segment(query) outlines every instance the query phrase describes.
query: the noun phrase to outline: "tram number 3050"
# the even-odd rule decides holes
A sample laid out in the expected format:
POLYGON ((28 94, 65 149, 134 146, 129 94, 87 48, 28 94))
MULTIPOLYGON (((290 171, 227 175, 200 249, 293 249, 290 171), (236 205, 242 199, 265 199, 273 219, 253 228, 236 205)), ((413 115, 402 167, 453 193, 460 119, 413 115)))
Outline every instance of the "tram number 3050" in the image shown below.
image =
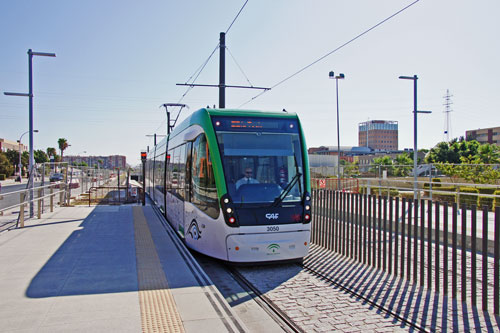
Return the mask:
POLYGON ((268 226, 267 229, 268 232, 275 232, 279 231, 279 226, 268 226))

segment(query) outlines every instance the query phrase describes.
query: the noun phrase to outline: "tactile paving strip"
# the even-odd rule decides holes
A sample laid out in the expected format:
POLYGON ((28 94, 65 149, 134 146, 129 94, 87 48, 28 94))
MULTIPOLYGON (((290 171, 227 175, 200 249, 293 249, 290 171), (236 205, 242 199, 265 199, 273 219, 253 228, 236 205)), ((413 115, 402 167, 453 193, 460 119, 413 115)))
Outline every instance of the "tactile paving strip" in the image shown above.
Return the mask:
POLYGON ((172 295, 169 290, 168 284, 159 259, 142 207, 136 206, 133 210, 137 267, 142 328, 142 332, 185 332, 172 295))

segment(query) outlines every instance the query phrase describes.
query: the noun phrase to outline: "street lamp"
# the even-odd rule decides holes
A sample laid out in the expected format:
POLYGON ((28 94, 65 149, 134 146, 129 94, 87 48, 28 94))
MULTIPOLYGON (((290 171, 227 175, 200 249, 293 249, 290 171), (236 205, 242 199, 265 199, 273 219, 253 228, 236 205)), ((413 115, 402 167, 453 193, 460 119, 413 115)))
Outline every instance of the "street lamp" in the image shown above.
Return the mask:
POLYGON ((340 79, 344 79, 345 77, 343 73, 339 73, 339 75, 335 76, 333 71, 329 71, 329 78, 331 79, 335 79, 336 81, 336 94, 337 114, 337 139, 338 143, 337 147, 338 159, 338 177, 337 175, 338 180, 338 184, 337 189, 340 190, 341 183, 340 178, 340 143, 339 122, 339 107, 338 86, 338 80, 340 79))
MULTIPOLYGON (((30 131, 25 131, 21 136, 18 142, 19 144, 19 162, 18 166, 19 174, 19 181, 22 182, 22 169, 21 154, 22 156, 21 148, 22 146, 21 141, 23 136, 29 132, 30 131)), ((33 130, 34 133, 38 133, 40 131, 36 130, 33 130)))
POLYGON ((413 80, 414 84, 414 112, 413 110, 414 116, 414 147, 413 160, 414 164, 413 168, 414 180, 414 199, 417 199, 417 189, 418 191, 417 182, 417 159, 418 155, 417 150, 417 113, 431 113, 431 111, 417 111, 417 82, 418 78, 416 74, 413 77, 409 76, 399 76, 399 79, 413 80))
POLYGON ((30 217, 34 217, 33 194, 33 187, 34 189, 33 178, 34 159, 33 148, 33 73, 32 62, 33 56, 39 56, 56 57, 55 53, 33 52, 32 49, 28 49, 29 81, 29 93, 18 93, 4 92, 5 95, 12 96, 18 96, 29 97, 29 162, 29 167, 30 207, 30 217))

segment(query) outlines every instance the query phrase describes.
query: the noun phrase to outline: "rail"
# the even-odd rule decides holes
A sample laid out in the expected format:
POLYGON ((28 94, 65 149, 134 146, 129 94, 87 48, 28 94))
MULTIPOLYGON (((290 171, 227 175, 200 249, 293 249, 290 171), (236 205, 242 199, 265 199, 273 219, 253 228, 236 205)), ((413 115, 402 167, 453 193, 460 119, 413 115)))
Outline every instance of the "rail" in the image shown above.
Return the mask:
POLYGON ((142 189, 138 188, 135 195, 131 195, 129 192, 129 187, 123 186, 95 186, 89 188, 88 195, 88 204, 90 208, 93 201, 97 204, 110 204, 127 203, 131 203, 138 202, 141 197, 141 193, 140 193, 142 189), (92 193, 95 193, 94 201, 92 198, 92 193), (101 191, 100 196, 99 195, 99 190, 101 191), (122 190, 124 191, 122 195, 122 190))
POLYGON ((15 208, 20 207, 18 218, 16 224, 16 228, 19 224, 22 229, 25 223, 24 208, 26 205, 33 204, 37 203, 37 218, 40 219, 43 212, 44 200, 48 198, 50 203, 50 212, 54 211, 53 210, 54 204, 54 200, 55 195, 59 194, 60 198, 59 203, 63 203, 67 192, 65 185, 63 189, 54 192, 54 189, 61 187, 60 184, 52 184, 48 185, 45 185, 32 188, 34 189, 29 188, 10 192, 4 193, 0 195, 0 200, 10 196, 19 195, 19 203, 7 206, 0 209, 0 217, 6 212, 15 208), (26 200, 26 192, 29 192, 33 190, 34 195, 32 199, 26 200), (50 194, 44 196, 44 190, 48 188, 50 190, 50 194))

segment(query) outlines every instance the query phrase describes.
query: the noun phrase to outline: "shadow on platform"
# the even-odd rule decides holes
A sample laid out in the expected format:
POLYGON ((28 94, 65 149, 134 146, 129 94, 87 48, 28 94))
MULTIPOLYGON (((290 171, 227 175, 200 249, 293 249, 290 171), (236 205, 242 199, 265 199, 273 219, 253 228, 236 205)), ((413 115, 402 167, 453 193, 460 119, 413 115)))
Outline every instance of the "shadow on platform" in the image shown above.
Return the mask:
MULTIPOLYGON (((79 226, 80 230, 75 230, 58 249, 32 280, 26 291, 26 296, 32 298, 40 298, 60 296, 112 293, 138 291, 138 280, 137 276, 133 217, 130 208, 124 207, 115 207, 97 206, 79 226)), ((64 222, 60 221, 56 223, 51 223, 53 226, 64 222)))

